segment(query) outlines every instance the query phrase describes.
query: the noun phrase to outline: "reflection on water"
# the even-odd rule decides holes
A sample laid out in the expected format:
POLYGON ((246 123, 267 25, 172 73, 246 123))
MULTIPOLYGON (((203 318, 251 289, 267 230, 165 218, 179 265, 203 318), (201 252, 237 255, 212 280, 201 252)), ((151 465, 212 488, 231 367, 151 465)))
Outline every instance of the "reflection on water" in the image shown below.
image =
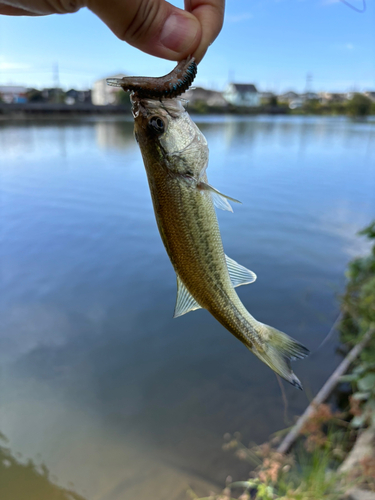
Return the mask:
MULTIPOLYGON (((282 400, 275 375, 203 310, 172 320, 176 292, 175 277, 158 235, 141 157, 134 140, 131 121, 92 121, 77 123, 0 125, 1 168, 2 240, 0 251, 2 266, 0 357, 1 369, 1 426, 12 450, 46 466, 62 488, 71 488, 88 500, 183 499, 189 484, 201 495, 221 487, 229 473, 236 480, 245 478, 249 468, 221 449, 223 433, 240 431, 246 440, 261 441, 284 425, 282 400)), ((233 213, 218 213, 226 254, 258 273, 257 283, 239 290, 242 301, 256 318, 281 329, 303 342, 314 352, 308 359, 294 366, 305 387, 305 394, 286 385, 290 417, 303 410, 309 397, 317 391, 338 362, 334 340, 316 351, 338 313, 337 296, 344 286, 344 270, 349 259, 367 250, 364 241, 355 233, 372 219, 375 212, 374 125, 337 118, 200 117, 198 122, 210 144, 209 180, 212 185, 243 202, 233 213)))
POLYGON ((124 121, 120 122, 116 121, 99 122, 95 123, 96 137, 96 143, 100 148, 107 149, 125 149, 128 147, 134 147, 133 125, 133 121, 130 117, 128 122, 124 121))
MULTIPOLYGON (((30 459, 25 462, 13 455, 10 449, 4 446, 0 446, 0 496, 2 500, 86 500, 82 496, 75 493, 71 488, 67 489, 54 484, 51 480, 49 471, 45 464, 42 463, 38 466, 30 459)), ((0 441, 6 442, 6 438, 0 432, 0 441)))

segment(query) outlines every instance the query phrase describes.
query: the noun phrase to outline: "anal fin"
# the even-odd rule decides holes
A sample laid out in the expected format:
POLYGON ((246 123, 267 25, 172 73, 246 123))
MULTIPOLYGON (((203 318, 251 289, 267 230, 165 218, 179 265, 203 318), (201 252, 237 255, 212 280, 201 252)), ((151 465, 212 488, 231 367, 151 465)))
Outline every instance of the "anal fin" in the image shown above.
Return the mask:
POLYGON ((256 274, 250 270, 239 264, 237 262, 225 255, 227 265, 229 273, 233 287, 237 287, 243 285, 253 283, 257 278, 256 274))
POLYGON ((187 289, 181 280, 178 275, 176 275, 177 279, 177 296, 174 314, 174 318, 181 316, 191 311, 199 309, 201 307, 193 297, 187 289))

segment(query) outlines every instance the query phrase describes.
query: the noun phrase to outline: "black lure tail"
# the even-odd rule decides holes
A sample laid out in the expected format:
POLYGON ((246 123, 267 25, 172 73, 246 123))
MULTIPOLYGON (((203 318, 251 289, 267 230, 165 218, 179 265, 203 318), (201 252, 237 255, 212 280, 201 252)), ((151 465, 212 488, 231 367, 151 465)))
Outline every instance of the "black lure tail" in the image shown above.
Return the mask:
POLYGON ((116 87, 121 87, 125 91, 133 92, 137 98, 148 98, 157 99, 168 98, 172 99, 181 95, 190 87, 197 73, 197 65, 194 58, 191 57, 182 61, 168 74, 162 77, 125 77, 121 79, 115 78, 111 78, 107 79, 107 84, 116 87))

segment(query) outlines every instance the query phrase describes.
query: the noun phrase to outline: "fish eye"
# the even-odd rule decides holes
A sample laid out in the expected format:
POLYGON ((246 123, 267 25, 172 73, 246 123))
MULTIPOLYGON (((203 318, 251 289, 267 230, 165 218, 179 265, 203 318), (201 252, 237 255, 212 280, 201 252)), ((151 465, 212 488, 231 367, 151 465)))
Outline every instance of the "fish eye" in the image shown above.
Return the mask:
POLYGON ((152 131, 158 135, 160 135, 164 133, 165 129, 165 125, 163 120, 158 116, 153 116, 149 119, 148 126, 150 127, 152 131))

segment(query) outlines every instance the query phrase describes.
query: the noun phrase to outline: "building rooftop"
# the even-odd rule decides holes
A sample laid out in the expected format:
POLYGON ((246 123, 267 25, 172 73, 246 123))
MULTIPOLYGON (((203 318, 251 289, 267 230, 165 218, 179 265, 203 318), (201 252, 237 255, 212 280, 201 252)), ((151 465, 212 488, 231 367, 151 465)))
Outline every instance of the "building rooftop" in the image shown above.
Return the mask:
POLYGON ((240 93, 253 92, 257 92, 257 90, 254 84, 246 84, 232 83, 229 85, 233 85, 236 90, 240 93))
POLYGON ((27 89, 25 88, 27 87, 19 86, 0 86, 0 92, 3 93, 25 93, 27 89))

